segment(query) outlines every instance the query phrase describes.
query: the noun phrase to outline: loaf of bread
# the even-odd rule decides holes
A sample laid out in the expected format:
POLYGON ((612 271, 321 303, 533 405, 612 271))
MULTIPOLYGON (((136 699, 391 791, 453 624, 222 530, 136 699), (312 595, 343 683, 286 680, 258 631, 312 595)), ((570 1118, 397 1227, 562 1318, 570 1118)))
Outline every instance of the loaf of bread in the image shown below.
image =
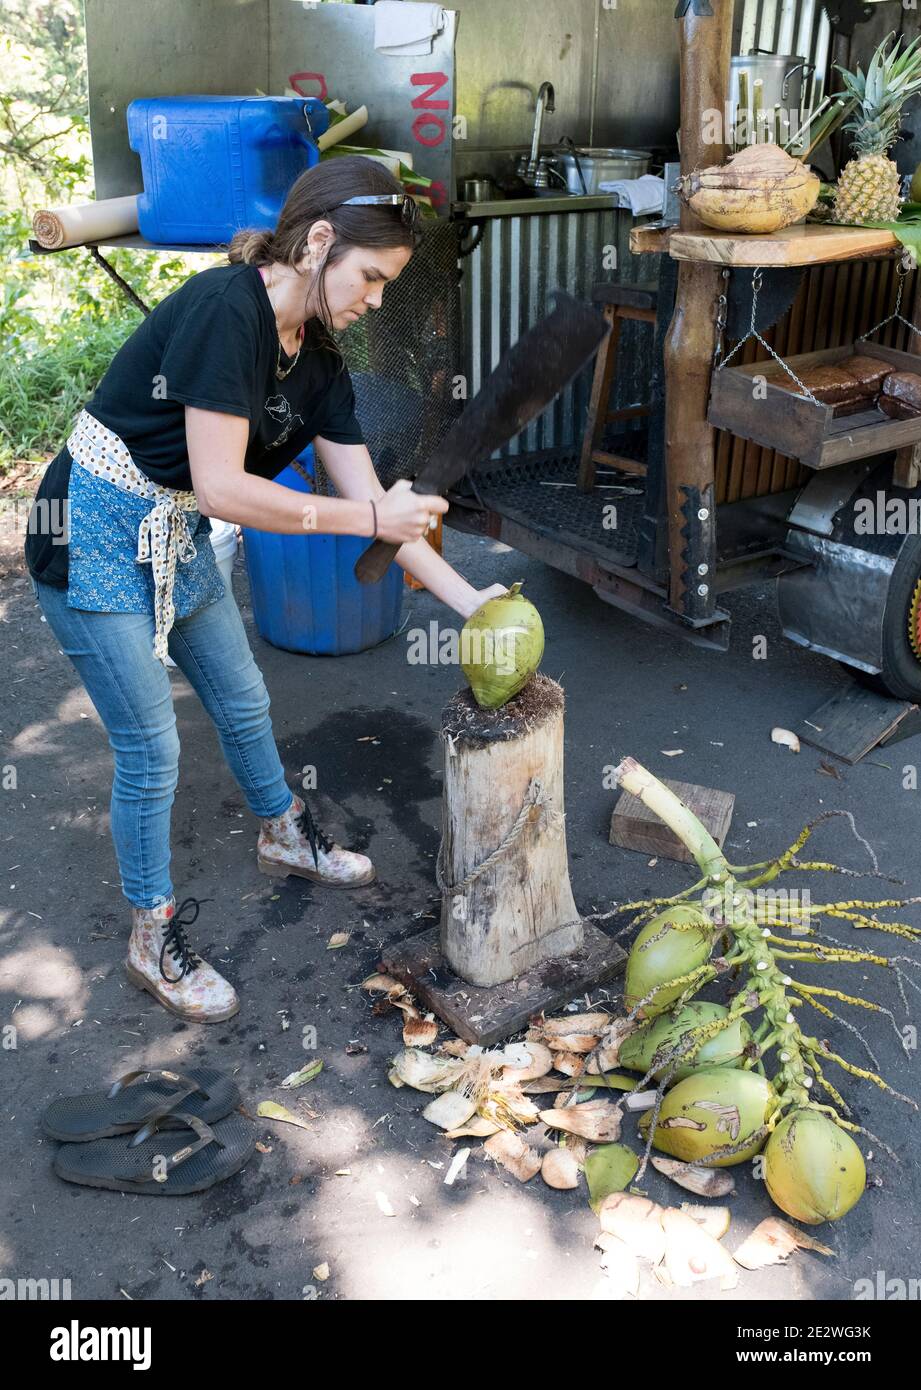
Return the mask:
POLYGON ((865 394, 875 396, 879 394, 884 380, 890 370, 890 364, 878 358, 858 354, 844 359, 836 364, 839 369, 846 372, 858 382, 865 394))
POLYGON ((873 407, 876 402, 873 397, 860 397, 850 401, 836 404, 833 408, 833 416, 837 418, 872 411, 873 407))
POLYGON ((900 401, 909 406, 913 407, 917 413, 921 414, 921 378, 918 374, 907 372, 892 372, 886 376, 883 383, 882 390, 886 396, 900 401))
MULTIPOLYGON (((816 399, 823 403, 831 405, 848 404, 867 397, 869 393, 863 390, 855 378, 842 368, 840 364, 812 367, 799 374, 802 382, 816 399)), ((797 389, 791 378, 783 382, 777 377, 774 384, 783 384, 793 391, 797 389)))
POLYGON ((882 394, 879 398, 877 403, 881 411, 890 418, 899 420, 921 418, 921 409, 914 406, 908 402, 882 394))

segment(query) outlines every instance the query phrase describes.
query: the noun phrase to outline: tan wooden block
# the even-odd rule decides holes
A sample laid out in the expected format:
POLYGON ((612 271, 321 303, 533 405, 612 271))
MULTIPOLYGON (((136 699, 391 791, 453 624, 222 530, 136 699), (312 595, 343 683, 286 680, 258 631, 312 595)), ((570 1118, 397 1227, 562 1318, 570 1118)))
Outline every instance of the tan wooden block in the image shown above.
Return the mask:
MULTIPOLYGON (((620 847, 681 862, 692 862, 692 857, 681 841, 638 797, 624 791, 612 812, 609 838, 611 843, 620 847)), ((728 833, 734 808, 735 797, 732 793, 674 780, 662 779, 699 819, 721 848, 728 833)))

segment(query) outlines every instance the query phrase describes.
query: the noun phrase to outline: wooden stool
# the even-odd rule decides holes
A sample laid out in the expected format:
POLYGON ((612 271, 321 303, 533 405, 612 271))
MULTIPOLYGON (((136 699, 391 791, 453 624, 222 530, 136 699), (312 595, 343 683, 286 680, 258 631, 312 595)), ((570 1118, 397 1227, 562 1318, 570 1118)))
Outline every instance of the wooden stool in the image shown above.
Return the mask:
POLYGON ((602 450, 601 443, 606 425, 612 421, 649 415, 650 406, 635 406, 612 411, 607 410, 611 387, 616 371, 622 320, 636 320, 656 324, 658 289, 657 284, 628 284, 600 282, 593 287, 592 300, 603 305, 603 313, 612 328, 597 356, 582 448, 578 484, 580 491, 591 492, 594 487, 597 463, 639 475, 645 475, 645 464, 602 450))

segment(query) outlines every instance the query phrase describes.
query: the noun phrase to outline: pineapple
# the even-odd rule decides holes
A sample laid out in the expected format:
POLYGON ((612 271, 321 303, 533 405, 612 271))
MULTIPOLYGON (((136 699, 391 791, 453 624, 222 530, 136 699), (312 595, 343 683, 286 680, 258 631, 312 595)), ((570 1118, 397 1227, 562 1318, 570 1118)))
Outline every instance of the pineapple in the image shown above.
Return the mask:
POLYGON ((838 67, 848 96, 858 105, 854 117, 844 128, 854 135, 854 156, 844 169, 838 183, 834 217, 835 222, 862 225, 897 220, 901 208, 899 172, 887 153, 899 138, 901 111, 908 98, 921 90, 921 35, 900 53, 901 38, 890 47, 895 36, 894 30, 886 37, 873 56, 866 75, 858 65, 856 74, 838 67))

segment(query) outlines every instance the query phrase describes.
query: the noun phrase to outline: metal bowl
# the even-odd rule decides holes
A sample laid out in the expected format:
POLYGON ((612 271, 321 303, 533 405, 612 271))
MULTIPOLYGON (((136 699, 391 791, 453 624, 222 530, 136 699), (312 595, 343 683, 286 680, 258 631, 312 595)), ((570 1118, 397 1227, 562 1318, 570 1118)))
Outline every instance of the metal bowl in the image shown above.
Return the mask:
POLYGON ((636 179, 648 173, 651 160, 651 151, 612 147, 577 147, 572 150, 564 149, 554 153, 554 163, 565 179, 568 191, 572 194, 598 194, 601 190, 599 185, 618 181, 636 179))

